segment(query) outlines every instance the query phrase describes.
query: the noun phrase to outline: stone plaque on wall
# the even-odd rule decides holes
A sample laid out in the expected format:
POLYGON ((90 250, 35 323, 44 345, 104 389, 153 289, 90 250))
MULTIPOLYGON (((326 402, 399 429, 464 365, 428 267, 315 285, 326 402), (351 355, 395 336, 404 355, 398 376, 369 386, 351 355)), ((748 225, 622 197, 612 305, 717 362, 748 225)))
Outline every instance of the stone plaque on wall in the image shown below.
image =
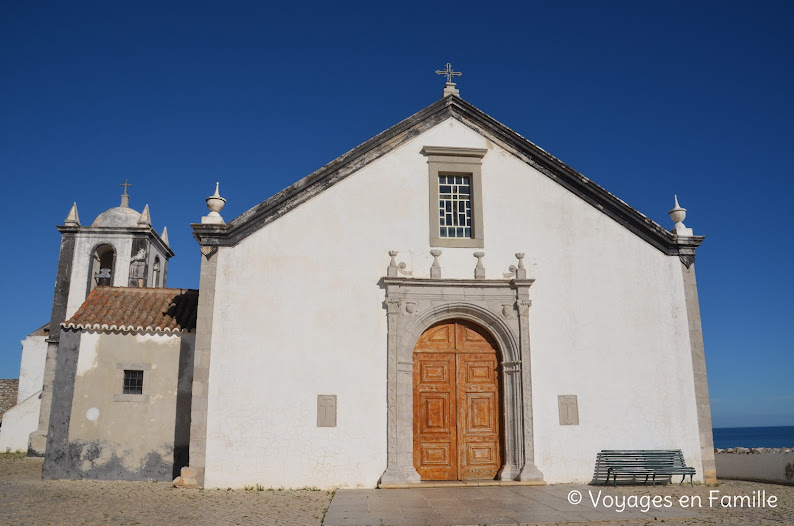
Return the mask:
POLYGON ((559 395, 558 397, 559 419, 560 425, 579 425, 578 404, 577 395, 559 395))
POLYGON ((317 427, 336 427, 337 395, 318 395, 317 400, 317 427))

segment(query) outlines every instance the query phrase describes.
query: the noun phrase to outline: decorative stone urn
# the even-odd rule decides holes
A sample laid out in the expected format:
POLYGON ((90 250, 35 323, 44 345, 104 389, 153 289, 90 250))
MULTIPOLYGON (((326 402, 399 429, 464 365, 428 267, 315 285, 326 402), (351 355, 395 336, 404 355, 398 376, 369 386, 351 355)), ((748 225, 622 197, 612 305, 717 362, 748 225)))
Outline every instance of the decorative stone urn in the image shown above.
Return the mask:
POLYGON ((686 217, 687 210, 679 205, 676 194, 674 197, 675 207, 668 212, 671 219, 675 223, 672 231, 679 236, 692 236, 693 232, 691 228, 686 227, 683 222, 686 217))
POLYGON ((219 213, 225 205, 226 199, 219 195, 219 182, 216 182, 216 189, 214 194, 206 198, 206 203, 210 213, 206 216, 202 217, 202 223, 211 223, 224 224, 224 220, 219 213))

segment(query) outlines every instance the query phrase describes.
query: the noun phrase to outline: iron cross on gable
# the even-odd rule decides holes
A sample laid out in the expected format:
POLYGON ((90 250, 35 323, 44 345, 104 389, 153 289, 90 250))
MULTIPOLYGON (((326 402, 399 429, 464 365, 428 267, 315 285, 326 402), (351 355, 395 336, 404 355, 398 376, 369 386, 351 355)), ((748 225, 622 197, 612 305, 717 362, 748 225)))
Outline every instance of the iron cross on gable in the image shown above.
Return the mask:
POLYGON ((443 75, 447 77, 447 83, 452 83, 453 77, 462 75, 462 73, 453 71, 451 63, 447 63, 444 70, 436 70, 436 74, 443 75))

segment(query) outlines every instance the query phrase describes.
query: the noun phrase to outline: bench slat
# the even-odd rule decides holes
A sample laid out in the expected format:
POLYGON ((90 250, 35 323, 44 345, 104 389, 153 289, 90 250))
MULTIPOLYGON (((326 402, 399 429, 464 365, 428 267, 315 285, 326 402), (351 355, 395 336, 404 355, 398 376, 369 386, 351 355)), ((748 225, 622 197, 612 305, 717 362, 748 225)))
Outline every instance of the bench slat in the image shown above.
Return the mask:
POLYGON ((618 477, 625 478, 630 476, 634 478, 645 475, 645 484, 650 476, 654 485, 658 476, 668 478, 674 475, 683 475, 682 483, 686 476, 690 475, 690 482, 693 486, 693 476, 696 472, 694 467, 686 466, 682 450, 602 450, 597 456, 596 467, 594 473, 594 481, 600 479, 602 475, 606 475, 606 485, 612 477, 616 486, 618 477))

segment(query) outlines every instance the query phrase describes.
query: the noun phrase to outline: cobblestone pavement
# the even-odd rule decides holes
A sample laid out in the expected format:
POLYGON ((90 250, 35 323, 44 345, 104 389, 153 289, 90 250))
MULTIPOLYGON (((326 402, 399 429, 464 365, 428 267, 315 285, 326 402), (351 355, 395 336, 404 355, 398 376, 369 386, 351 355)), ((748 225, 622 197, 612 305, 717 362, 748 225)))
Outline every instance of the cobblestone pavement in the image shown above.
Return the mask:
POLYGON ((335 495, 328 491, 298 490, 193 490, 175 489, 167 482, 47 481, 40 479, 41 459, 27 459, 19 455, 0 454, 0 525, 163 525, 176 524, 205 525, 233 525, 237 524, 319 526, 328 508, 327 524, 426 525, 460 525, 595 524, 599 526, 635 526, 665 523, 682 526, 712 524, 719 525, 794 525, 794 487, 736 481, 722 481, 717 487, 695 486, 627 486, 615 488, 575 485, 557 485, 542 487, 519 487, 401 490, 341 490, 335 495), (642 506, 641 497, 670 497, 673 508, 643 513, 635 508, 620 512, 615 510, 623 497, 638 499, 634 504, 642 506), (537 520, 530 522, 507 519, 502 506, 494 506, 495 501, 503 501, 515 511, 525 513, 528 506, 538 510, 537 520), (756 496, 755 503, 727 507, 718 500, 709 501, 710 491, 714 497, 756 496), (758 493, 765 491, 766 503, 771 496, 777 497, 776 507, 760 507, 758 493), (593 506, 590 495, 597 497, 600 491, 615 498, 611 501, 593 506), (700 506, 690 505, 684 511, 679 498, 701 497, 700 506), (573 490, 582 492, 581 504, 570 504, 565 497, 573 490), (366 521, 353 521, 354 512, 369 517, 366 521), (490 513, 490 519, 485 522, 478 520, 490 513))
POLYGON ((168 482, 63 481, 41 480, 41 459, 30 459, 11 454, 0 454, 0 525, 169 525, 173 524, 200 525, 218 525, 319 526, 332 496, 333 492, 310 490, 195 490, 175 489, 168 482))

